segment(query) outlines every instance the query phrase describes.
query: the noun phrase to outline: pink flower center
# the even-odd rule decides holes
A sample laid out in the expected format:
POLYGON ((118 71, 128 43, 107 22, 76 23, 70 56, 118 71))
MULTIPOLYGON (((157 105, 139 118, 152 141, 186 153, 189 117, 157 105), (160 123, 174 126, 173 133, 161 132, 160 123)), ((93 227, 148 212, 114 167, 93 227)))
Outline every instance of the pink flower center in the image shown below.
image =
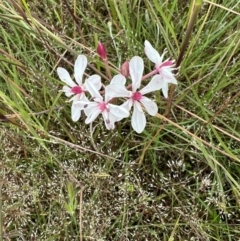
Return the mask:
POLYGON ((71 92, 74 94, 80 94, 84 91, 83 90, 80 86, 75 86, 71 88, 71 92))
POLYGON ((139 92, 135 92, 134 94, 133 92, 132 98, 134 101, 138 101, 141 100, 142 96, 143 95, 139 92))
POLYGON ((104 102, 101 103, 100 102, 98 106, 102 113, 106 108, 107 110, 107 104, 104 102))

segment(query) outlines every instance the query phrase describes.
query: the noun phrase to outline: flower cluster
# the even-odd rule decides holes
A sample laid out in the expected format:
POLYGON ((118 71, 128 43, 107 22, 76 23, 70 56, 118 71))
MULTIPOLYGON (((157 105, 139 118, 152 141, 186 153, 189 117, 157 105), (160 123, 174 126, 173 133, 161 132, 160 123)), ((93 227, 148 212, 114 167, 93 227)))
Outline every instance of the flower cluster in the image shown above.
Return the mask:
MULTIPOLYGON (((138 133, 141 133, 144 129, 146 125, 146 118, 144 112, 146 111, 149 115, 154 116, 157 114, 158 108, 155 102, 147 97, 145 95, 151 92, 162 89, 162 92, 165 98, 168 98, 168 83, 177 84, 176 80, 173 73, 174 67, 173 68, 174 62, 168 59, 163 62, 163 58, 166 53, 165 51, 161 56, 154 47, 146 40, 145 43, 145 52, 147 56, 155 65, 155 69, 147 75, 143 76, 144 68, 144 63, 142 58, 138 56, 134 56, 129 62, 125 62, 122 67, 121 73, 114 76, 109 84, 105 87, 101 82, 101 77, 96 74, 92 75, 85 79, 85 83, 83 83, 83 76, 87 66, 87 58, 83 55, 79 55, 74 66, 74 76, 76 84, 72 79, 67 71, 62 67, 57 68, 58 77, 68 86, 64 86, 62 90, 68 98, 71 96, 70 102, 72 100, 71 115, 73 121, 78 121, 83 110, 86 116, 85 123, 88 124, 92 122, 101 114, 104 120, 107 129, 114 129, 115 123, 129 116, 133 106, 131 121, 132 128, 138 133), (142 80, 151 77, 152 77, 149 83, 144 87, 140 89, 142 80), (121 98, 122 102, 121 105, 114 105, 116 98, 121 98), (130 76, 132 83, 126 87, 126 79, 130 76)), ((107 61, 105 49, 101 44, 98 48, 99 55, 107 61)))

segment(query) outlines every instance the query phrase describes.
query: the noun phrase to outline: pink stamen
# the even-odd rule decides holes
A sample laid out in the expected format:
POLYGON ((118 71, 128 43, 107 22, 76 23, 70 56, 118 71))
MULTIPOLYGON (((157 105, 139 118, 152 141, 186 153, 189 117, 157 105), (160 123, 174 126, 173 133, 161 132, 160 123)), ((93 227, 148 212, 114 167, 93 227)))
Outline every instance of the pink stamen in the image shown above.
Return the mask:
POLYGON ((84 91, 83 90, 80 86, 75 86, 71 88, 71 92, 75 94, 80 94, 84 91))
POLYGON ((133 92, 132 98, 134 101, 138 101, 142 98, 142 94, 139 92, 135 92, 134 94, 133 92))

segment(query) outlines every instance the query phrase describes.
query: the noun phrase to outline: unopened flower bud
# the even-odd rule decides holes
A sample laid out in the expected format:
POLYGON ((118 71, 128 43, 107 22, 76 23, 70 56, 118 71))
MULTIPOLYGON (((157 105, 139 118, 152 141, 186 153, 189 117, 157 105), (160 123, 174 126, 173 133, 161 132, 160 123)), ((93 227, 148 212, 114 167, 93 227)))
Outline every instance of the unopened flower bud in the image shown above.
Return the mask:
POLYGON ((127 61, 125 61, 121 67, 121 71, 120 71, 123 76, 127 78, 127 76, 128 78, 130 74, 129 71, 129 62, 127 61))
POLYGON ((103 59, 101 60, 106 60, 107 58, 106 47, 105 49, 104 43, 103 45, 100 41, 98 42, 97 51, 98 55, 103 59))

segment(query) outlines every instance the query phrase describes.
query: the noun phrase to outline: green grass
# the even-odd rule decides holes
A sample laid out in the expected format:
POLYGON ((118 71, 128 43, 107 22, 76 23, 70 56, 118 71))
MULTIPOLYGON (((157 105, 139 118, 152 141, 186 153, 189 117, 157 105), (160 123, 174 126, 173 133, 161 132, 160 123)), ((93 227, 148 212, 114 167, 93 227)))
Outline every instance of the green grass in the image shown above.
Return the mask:
POLYGON ((205 1, 200 11, 177 77, 179 83, 175 91, 171 114, 168 118, 164 116, 168 100, 163 100, 159 92, 155 96, 159 106, 159 115, 149 118, 145 131, 141 135, 133 132, 128 118, 113 131, 107 131, 100 118, 94 122, 92 136, 82 117, 77 123, 71 121, 70 104, 60 91, 63 85, 56 73, 56 68, 61 66, 73 73, 73 64, 78 54, 84 53, 91 63, 86 73, 98 73, 103 66, 96 53, 97 40, 101 40, 107 47, 112 74, 117 73, 116 68, 137 54, 145 60, 145 73, 151 71, 153 67, 144 54, 144 40, 148 39, 161 54, 166 47, 169 56, 177 60, 184 39, 192 5, 187 1, 130 0, 78 1, 50 0, 52 1, 3 0, 0 4, 0 113, 6 116, 9 121, 0 121, 0 146, 1 228, 0 232, 2 240, 137 240, 205 240, 238 241, 240 236, 240 92, 239 84, 240 66, 240 3, 235 0, 224 0, 217 4, 205 1))

